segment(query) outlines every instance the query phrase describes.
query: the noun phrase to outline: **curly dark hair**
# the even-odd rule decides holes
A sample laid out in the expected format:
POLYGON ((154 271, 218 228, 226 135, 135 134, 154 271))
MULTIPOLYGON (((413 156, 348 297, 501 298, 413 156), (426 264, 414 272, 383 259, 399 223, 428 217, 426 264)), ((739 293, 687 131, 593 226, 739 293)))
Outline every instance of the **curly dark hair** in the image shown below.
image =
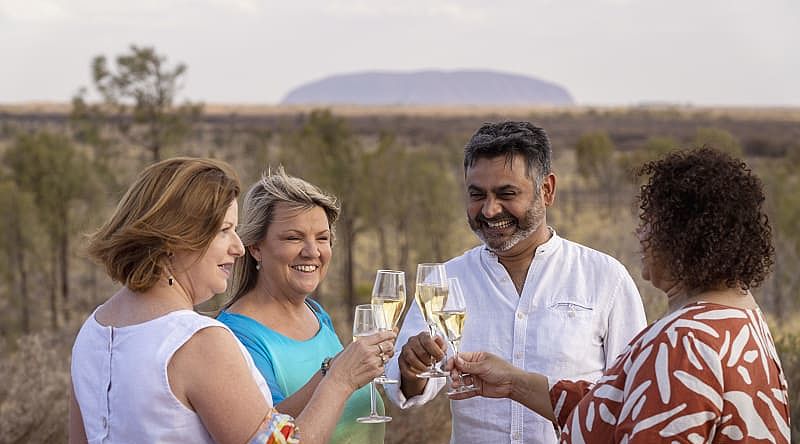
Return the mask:
POLYGON ((773 263, 774 250, 771 238, 771 227, 762 206, 765 199, 762 182, 755 176, 744 162, 713 148, 704 147, 674 152, 661 159, 647 163, 636 172, 638 176, 649 176, 649 181, 641 187, 640 202, 640 232, 644 234, 643 246, 658 258, 659 265, 686 288, 704 290, 721 286, 746 289, 758 286, 766 277, 773 263))

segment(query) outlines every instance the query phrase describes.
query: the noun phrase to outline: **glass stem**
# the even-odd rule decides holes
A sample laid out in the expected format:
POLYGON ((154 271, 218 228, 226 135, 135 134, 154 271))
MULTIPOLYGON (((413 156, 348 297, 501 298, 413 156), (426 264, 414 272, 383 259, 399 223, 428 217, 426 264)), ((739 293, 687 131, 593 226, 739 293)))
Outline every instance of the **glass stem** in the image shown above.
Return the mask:
MULTIPOLYGON (((436 330, 434 325, 432 324, 428 324, 430 334, 431 338, 435 340, 436 334, 436 330)), ((431 358, 430 369, 430 371, 434 371, 436 368, 435 366, 436 362, 435 358, 431 358)))
POLYGON ((374 382, 370 381, 370 401, 371 411, 370 416, 377 416, 375 386, 374 382))

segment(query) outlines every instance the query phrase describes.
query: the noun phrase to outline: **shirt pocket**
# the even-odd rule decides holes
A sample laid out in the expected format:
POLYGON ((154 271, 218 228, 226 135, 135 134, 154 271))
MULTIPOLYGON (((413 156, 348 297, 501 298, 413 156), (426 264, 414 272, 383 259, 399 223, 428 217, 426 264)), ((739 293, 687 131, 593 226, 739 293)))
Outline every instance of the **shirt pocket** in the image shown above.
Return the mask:
POLYGON ((559 298, 538 310, 536 344, 536 352, 542 363, 542 371, 549 376, 557 376, 579 372, 586 365, 583 360, 594 354, 596 344, 595 308, 583 301, 564 298, 559 298))
POLYGON ((594 307, 591 306, 584 302, 580 302, 565 300, 551 303, 547 308, 558 317, 568 320, 574 320, 578 321, 592 318, 594 313, 594 307))

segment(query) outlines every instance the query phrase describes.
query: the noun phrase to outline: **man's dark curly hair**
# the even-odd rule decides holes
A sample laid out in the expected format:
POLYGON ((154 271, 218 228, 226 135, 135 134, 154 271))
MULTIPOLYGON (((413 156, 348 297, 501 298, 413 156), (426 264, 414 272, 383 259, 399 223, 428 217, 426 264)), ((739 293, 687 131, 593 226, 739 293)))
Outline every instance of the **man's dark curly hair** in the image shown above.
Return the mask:
POLYGON ((649 176, 649 181, 641 187, 639 219, 644 248, 650 251, 669 275, 679 281, 683 287, 702 291, 721 286, 748 289, 759 285, 766 277, 773 262, 774 249, 772 245, 770 224, 762 206, 765 199, 762 183, 743 162, 715 149, 704 147, 688 150, 676 151, 659 160, 647 163, 636 173, 640 176, 649 176))
POLYGON ((491 158, 504 155, 509 163, 515 154, 522 154, 526 161, 526 176, 535 180, 537 186, 541 185, 542 178, 550 173, 551 163, 551 148, 549 139, 545 131, 529 122, 519 121, 506 121, 497 123, 486 123, 474 133, 465 147, 464 154, 464 173, 480 158, 491 158))

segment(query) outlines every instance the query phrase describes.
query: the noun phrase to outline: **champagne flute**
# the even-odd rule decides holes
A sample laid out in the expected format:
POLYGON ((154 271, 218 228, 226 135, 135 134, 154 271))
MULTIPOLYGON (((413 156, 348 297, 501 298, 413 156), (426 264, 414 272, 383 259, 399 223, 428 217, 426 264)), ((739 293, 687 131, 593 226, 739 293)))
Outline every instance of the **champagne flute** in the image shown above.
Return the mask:
MULTIPOLYGON (((370 304, 364 304, 355 306, 355 311, 353 329, 353 335, 354 341, 361 337, 370 336, 376 334, 385 323, 385 316, 381 306, 370 304)), ((370 412, 369 416, 356 418, 357 422, 362 423, 382 423, 391 421, 393 419, 388 416, 382 416, 377 413, 376 402, 376 393, 374 381, 370 381, 370 412)))
MULTIPOLYGON (((455 358, 457 357, 463 332, 463 328, 466 318, 466 305, 462 289, 457 278, 448 278, 448 297, 443 310, 437 313, 442 329, 453 348, 455 358)), ((473 384, 462 385, 457 388, 453 388, 446 393, 453 394, 467 392, 477 390, 473 384)), ((461 372, 458 379, 463 383, 464 376, 470 376, 461 372)))
MULTIPOLYGON (((425 263, 418 265, 416 280, 416 291, 415 298, 428 325, 429 331, 431 338, 435 338, 436 334, 436 324, 439 318, 433 313, 442 311, 448 296, 448 286, 444 264, 438 263, 425 263)), ((427 370, 416 376, 423 378, 430 378, 447 377, 448 373, 444 372, 436 367, 433 361, 427 370)))
MULTIPOLYGON (((382 306, 385 317, 385 329, 392 329, 396 327, 403 312, 405 305, 406 298, 405 283, 405 274, 403 271, 387 270, 378 270, 372 293, 371 300, 372 304, 382 306)), ((396 384, 400 382, 387 377, 385 372, 374 380, 377 384, 396 384)))

